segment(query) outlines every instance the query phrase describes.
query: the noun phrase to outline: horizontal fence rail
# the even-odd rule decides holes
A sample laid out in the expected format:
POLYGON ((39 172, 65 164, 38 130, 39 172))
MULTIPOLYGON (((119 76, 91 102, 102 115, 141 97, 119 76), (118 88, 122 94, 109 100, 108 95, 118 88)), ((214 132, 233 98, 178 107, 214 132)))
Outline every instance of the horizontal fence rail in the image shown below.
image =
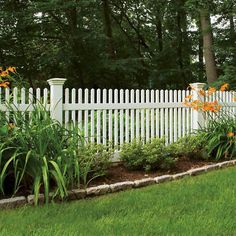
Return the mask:
POLYGON ((63 105, 64 115, 63 123, 69 127, 71 123, 78 125, 82 131, 87 141, 106 144, 111 142, 116 146, 129 142, 134 139, 140 138, 146 142, 155 137, 165 138, 167 143, 175 141, 179 138, 191 133, 191 109, 183 104, 185 97, 190 94, 190 91, 174 90, 116 90, 84 89, 86 90, 65 89, 65 96, 63 105))
MULTIPOLYGON (((174 142, 180 138, 190 134, 199 127, 200 120, 199 112, 183 104, 187 95, 193 95, 197 92, 193 90, 137 90, 87 89, 63 89, 65 79, 52 79, 48 81, 51 89, 17 88, 9 89, 0 88, 0 111, 6 115, 10 121, 10 113, 15 111, 29 113, 29 118, 36 105, 42 105, 46 111, 50 111, 51 117, 64 125, 69 129, 77 127, 80 135, 84 137, 87 142, 107 145, 111 144, 118 150, 122 144, 130 142, 135 139, 141 139, 145 142, 156 137, 165 139, 166 144, 174 142)), ((210 96, 206 96, 206 101, 217 101, 223 107, 219 113, 215 114, 211 114, 213 118, 220 114, 226 113, 234 115, 236 110, 236 102, 233 101, 236 95, 235 91, 225 92, 218 91, 210 96)), ((196 84, 200 90, 204 84, 196 84)), ((206 116, 204 122, 208 121, 206 116)))

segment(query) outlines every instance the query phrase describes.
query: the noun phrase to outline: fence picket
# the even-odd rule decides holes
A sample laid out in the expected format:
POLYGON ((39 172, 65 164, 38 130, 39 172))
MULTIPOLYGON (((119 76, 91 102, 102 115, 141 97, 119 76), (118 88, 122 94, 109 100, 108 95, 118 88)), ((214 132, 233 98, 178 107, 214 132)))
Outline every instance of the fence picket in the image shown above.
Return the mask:
MULTIPOLYGON (((120 111, 120 145, 123 145, 124 141, 124 111, 122 108, 120 111)), ((123 104, 124 102, 124 91, 122 88, 120 91, 120 104, 123 104)))
MULTIPOLYGON (((76 90, 73 88, 71 91, 71 102, 72 104, 76 104, 76 90)), ((75 127, 76 123, 76 111, 74 110, 71 111, 72 126, 73 127, 75 127)))
MULTIPOLYGON (((160 137, 163 138, 164 134, 164 121, 165 123, 164 118, 164 108, 161 108, 160 111, 160 137)), ((162 89, 160 92, 160 103, 164 103, 164 92, 162 89)))
MULTIPOLYGON (((114 114, 114 144, 116 148, 118 144, 118 121, 119 123, 118 111, 119 110, 115 109, 114 114)), ((116 88, 114 91, 114 106, 115 108, 118 103, 118 91, 116 88)))
MULTIPOLYGON (((174 142, 178 141, 177 140, 177 123, 178 125, 177 117, 178 119, 177 114, 177 109, 179 108, 174 108, 174 126, 173 124, 174 128, 174 133, 173 131, 174 135, 174 142)), ((178 102, 177 101, 177 90, 174 90, 174 103, 178 102)))
MULTIPOLYGON (((182 135, 182 116, 181 109, 183 108, 178 108, 178 137, 179 139, 182 135)), ((179 90, 178 91, 178 102, 180 103, 182 102, 181 93, 183 91, 179 90)))
MULTIPOLYGON (((89 139, 88 134, 88 110, 85 110, 84 113, 84 132, 85 140, 87 143, 89 139)), ((89 90, 87 89, 85 89, 85 93, 84 102, 86 104, 88 104, 89 98, 89 90)))
MULTIPOLYGON (((145 119, 144 114, 144 110, 142 107, 141 112, 141 137, 143 141, 145 136, 144 125, 145 119)), ((144 90, 141 90, 141 104, 143 104, 145 100, 144 90)))
MULTIPOLYGON (((184 137, 186 134, 186 109, 184 108, 182 108, 182 117, 181 121, 182 125, 182 136, 184 137)), ((182 100, 181 100, 183 103, 186 96, 186 91, 184 90, 182 90, 182 100)))
MULTIPOLYGON (((67 128, 69 125, 69 112, 67 109, 64 114, 65 115, 64 120, 64 122, 67 128)), ((69 104, 69 90, 67 87, 65 90, 65 104, 69 104)))
MULTIPOLYGON (((146 142, 148 142, 150 138, 150 128, 149 124, 150 120, 150 110, 148 109, 146 109, 146 142)), ((150 95, 149 90, 146 90, 146 99, 145 101, 147 105, 150 101, 150 95)))
MULTIPOLYGON (((159 114, 159 110, 157 107, 155 114, 156 112, 155 116, 156 114, 156 137, 160 137, 160 121, 159 114)), ((155 95, 156 95, 155 99, 155 103, 158 104, 159 102, 159 90, 156 90, 155 95)))
MULTIPOLYGON (((139 139, 140 137, 140 109, 136 109, 136 123, 135 121, 136 125, 136 139, 139 139)), ((139 104, 137 103, 140 103, 140 91, 138 90, 136 90, 135 97, 136 97, 135 102, 135 103, 139 104)))
MULTIPOLYGON (((94 110, 91 110, 90 114, 91 128, 90 133, 90 137, 91 143, 94 143, 95 137, 95 115, 94 110)), ((95 90, 93 89, 91 89, 90 98, 90 103, 93 104, 95 103, 95 90)))
MULTIPOLYGON (((128 143, 129 141, 129 111, 127 108, 125 111, 125 142, 128 143)), ((128 104, 129 102, 129 91, 127 88, 125 91, 125 103, 128 104)))
MULTIPOLYGON (((155 136, 155 120, 154 113, 154 109, 151 109, 151 138, 153 139, 155 136)), ((151 90, 151 103, 154 103, 155 102, 154 91, 155 90, 151 90)))
MULTIPOLYGON (((165 120, 164 124, 165 128, 165 134, 164 134, 165 136, 166 144, 170 143, 169 142, 169 124, 168 119, 169 121, 169 116, 168 112, 169 114, 169 109, 167 108, 165 108, 164 112, 165 116, 164 114, 165 120)), ((169 103, 169 91, 167 90, 165 90, 165 103, 169 103)))
MULTIPOLYGON (((103 122, 102 127, 103 131, 102 132, 102 139, 103 145, 106 145, 107 143, 107 111, 105 108, 102 113, 102 124, 103 122)), ((103 103, 106 104, 107 102, 107 90, 105 89, 103 89, 103 96, 102 94, 103 99, 103 103)))
MULTIPOLYGON (((82 134, 83 125, 82 122, 82 111, 80 110, 78 110, 78 130, 79 134, 82 134)), ((81 103, 82 105, 82 94, 83 96, 82 91, 82 89, 78 89, 78 105, 79 107, 81 103)), ((69 91, 67 97, 68 101, 69 101, 69 91)))
MULTIPOLYGON (((169 111, 169 142, 172 143, 173 141, 173 108, 170 108, 169 111)), ((173 103, 173 92, 171 89, 169 92, 169 102, 172 103, 173 103)))

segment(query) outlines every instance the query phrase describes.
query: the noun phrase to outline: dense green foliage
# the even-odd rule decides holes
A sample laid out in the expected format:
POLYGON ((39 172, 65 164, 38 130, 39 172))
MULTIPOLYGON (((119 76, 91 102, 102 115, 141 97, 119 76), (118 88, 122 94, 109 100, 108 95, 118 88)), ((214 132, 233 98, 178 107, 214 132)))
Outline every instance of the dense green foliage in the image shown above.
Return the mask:
POLYGON ((199 131, 199 134, 204 138, 206 143, 207 143, 206 148, 208 155, 217 160, 222 159, 231 159, 236 156, 236 135, 235 137, 236 131, 236 118, 234 115, 233 117, 226 114, 221 116, 217 118, 219 119, 211 119, 208 123, 207 127, 206 128, 199 131))
POLYGON ((101 145, 93 145, 85 146, 79 136, 76 127, 72 129, 68 130, 57 122, 51 119, 49 115, 43 108, 35 107, 33 112, 30 115, 30 123, 28 120, 29 114, 27 111, 23 113, 19 112, 10 112, 12 121, 13 119, 15 124, 7 122, 5 115, 1 114, 0 139, 0 196, 5 194, 10 195, 14 195, 21 191, 35 194, 36 204, 39 193, 44 193, 47 203, 49 199, 49 192, 54 192, 54 197, 58 196, 62 199, 66 197, 68 188, 76 187, 80 187, 81 179, 85 185, 92 179, 103 174, 109 162, 111 152, 101 145))
POLYGON ((33 235, 37 236, 46 235, 79 235, 83 236, 122 235, 131 235, 135 236, 144 235, 181 235, 185 236, 212 235, 218 235, 227 236, 236 234, 235 216, 236 194, 235 196, 236 187, 235 183, 236 175, 236 168, 224 169, 226 170, 215 171, 202 176, 194 177, 137 190, 133 190, 90 200, 80 201, 72 203, 60 204, 51 205, 47 207, 41 207, 35 208, 29 207, 12 210, 0 210, 0 235, 33 235))
POLYGON ((236 83, 235 75, 236 55, 235 13, 236 5, 234 0, 211 0, 207 1, 185 0, 118 0, 65 0, 34 1, 26 0, 0 0, 0 65, 6 66, 10 65, 16 66, 19 72, 32 86, 43 85, 49 77, 65 77, 69 79, 68 86, 84 87, 139 88, 186 88, 189 82, 206 81, 204 69, 202 33, 199 26, 199 13, 203 10, 208 11, 212 19, 212 26, 214 34, 214 43, 213 47, 216 58, 217 70, 221 80, 230 81, 232 85, 236 83))
POLYGON ((165 145, 165 139, 160 139, 156 138, 158 139, 153 139, 150 141, 144 144, 141 140, 134 140, 133 142, 125 144, 123 146, 120 153, 121 160, 124 161, 125 166, 126 166, 130 169, 138 170, 143 169, 147 171, 159 169, 171 169, 175 164, 175 160, 165 145))
POLYGON ((207 152, 207 141, 204 135, 197 134, 195 135, 191 135, 180 138, 175 142, 171 144, 167 147, 169 153, 174 157, 185 157, 191 159, 199 159, 197 160, 203 159, 207 159, 210 157, 207 152))

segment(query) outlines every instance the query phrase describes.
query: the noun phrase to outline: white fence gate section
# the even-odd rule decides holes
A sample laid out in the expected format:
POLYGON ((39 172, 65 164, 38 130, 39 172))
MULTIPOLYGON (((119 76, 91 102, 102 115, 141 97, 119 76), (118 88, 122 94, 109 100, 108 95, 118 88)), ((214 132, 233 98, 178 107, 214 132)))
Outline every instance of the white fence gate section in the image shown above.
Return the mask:
MULTIPOLYGON (((80 133, 88 142, 92 142, 106 144, 111 143, 118 147, 124 143, 137 138, 142 138, 145 142, 155 137, 165 137, 167 143, 175 142, 179 138, 192 133, 196 129, 204 123, 202 114, 184 105, 185 97, 191 94, 196 97, 197 91, 201 89, 204 84, 196 83, 195 90, 129 90, 83 89, 64 89, 65 79, 50 79, 48 82, 50 86, 50 91, 47 89, 16 89, 0 89, 0 110, 7 113, 9 104, 15 109, 19 111, 32 111, 35 104, 39 103, 43 104, 46 109, 51 112, 51 117, 68 127, 75 125, 79 127, 80 133)), ((219 96, 213 95, 211 99, 219 100, 219 103, 224 107, 223 111, 227 111, 235 113, 236 103, 233 102, 234 92, 220 92, 219 96)))

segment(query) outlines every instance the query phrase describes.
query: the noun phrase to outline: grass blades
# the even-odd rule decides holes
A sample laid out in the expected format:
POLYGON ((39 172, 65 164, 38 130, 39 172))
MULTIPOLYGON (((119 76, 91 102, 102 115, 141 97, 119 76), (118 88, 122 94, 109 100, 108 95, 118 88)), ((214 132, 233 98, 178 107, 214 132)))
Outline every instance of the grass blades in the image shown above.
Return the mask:
POLYGON ((235 183, 236 173, 236 167, 216 171, 192 178, 188 177, 180 180, 167 183, 110 195, 88 200, 59 204, 51 204, 47 206, 35 208, 28 207, 12 210, 6 210, 0 211, 0 235, 79 235, 83 236, 128 235, 136 236, 143 235, 179 235, 183 236, 214 235, 218 235, 227 236, 236 234, 235 216, 236 204, 236 187, 235 183))

